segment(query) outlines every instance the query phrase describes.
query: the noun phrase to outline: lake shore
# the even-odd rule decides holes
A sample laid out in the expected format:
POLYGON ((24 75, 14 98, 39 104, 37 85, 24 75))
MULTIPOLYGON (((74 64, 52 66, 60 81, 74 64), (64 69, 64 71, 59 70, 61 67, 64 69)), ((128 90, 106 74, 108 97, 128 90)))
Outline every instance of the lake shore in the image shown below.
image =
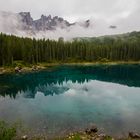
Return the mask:
POLYGON ((108 135, 104 133, 99 132, 97 127, 95 126, 88 128, 82 131, 81 131, 70 133, 67 135, 63 136, 59 135, 61 136, 57 136, 53 138, 50 138, 46 136, 48 135, 36 136, 33 135, 33 136, 24 135, 19 137, 15 137, 15 140, 140 140, 140 136, 139 134, 134 132, 130 132, 126 135, 122 136, 118 136, 114 137, 110 135, 108 135))
POLYGON ((94 127, 92 128, 89 129, 89 128, 84 131, 73 133, 70 134, 63 138, 59 138, 53 139, 51 140, 57 140, 55 139, 60 140, 140 140, 140 135, 138 133, 130 132, 129 132, 127 136, 121 136, 113 137, 104 133, 100 133, 98 132, 98 128, 94 127))
MULTIPOLYGON (((36 64, 22 65, 21 71, 19 72, 24 73, 29 72, 42 70, 47 69, 51 67, 58 66, 66 65, 70 66, 73 65, 71 66, 78 65, 76 66, 80 65, 78 66, 84 65, 82 66, 98 65, 114 65, 129 64, 140 64, 140 61, 117 61, 115 62, 78 62, 62 63, 40 63, 36 64)), ((10 66, 6 66, 4 67, 0 67, 0 74, 13 73, 15 73, 15 68, 17 67, 10 66)))
MULTIPOLYGON (((47 69, 51 67, 58 66, 66 65, 68 66, 72 66, 76 65, 76 66, 80 65, 78 66, 84 65, 82 66, 98 65, 113 65, 128 64, 140 64, 140 61, 118 61, 114 62, 72 62, 60 63, 62 62, 54 63, 40 63, 36 64, 22 65, 22 68, 20 72, 23 73, 35 71, 38 71, 47 69)), ((0 74, 16 73, 15 70, 16 67, 12 66, 3 66, 5 67, 0 67, 0 74)))
POLYGON ((71 134, 69 131, 69 133, 65 135, 61 135, 61 133, 59 136, 55 135, 52 137, 47 137, 49 136, 45 133, 41 134, 36 133, 38 132, 32 134, 30 131, 31 130, 26 130, 22 128, 23 126, 16 124, 11 125, 6 123, 7 122, 1 121, 0 122, 0 140, 140 140, 140 133, 133 132, 133 131, 128 133, 128 134, 121 136, 112 137, 112 136, 102 132, 100 132, 96 126, 97 125, 92 125, 84 130, 71 132, 71 134))

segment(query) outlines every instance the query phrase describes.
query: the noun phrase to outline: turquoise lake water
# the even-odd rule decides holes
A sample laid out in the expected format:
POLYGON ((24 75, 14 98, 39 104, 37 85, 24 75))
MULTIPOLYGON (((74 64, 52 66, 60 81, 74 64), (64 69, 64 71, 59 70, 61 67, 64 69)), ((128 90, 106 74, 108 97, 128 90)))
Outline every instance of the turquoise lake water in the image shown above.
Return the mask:
POLYGON ((96 124, 102 133, 103 132, 113 135, 123 135, 130 131, 140 132, 140 65, 95 65, 93 66, 58 66, 42 71, 23 74, 10 74, 0 75, 0 119, 9 122, 15 122, 20 121, 27 128, 34 132, 42 133, 46 133, 48 136, 61 135, 77 130, 83 130, 93 124, 96 124))

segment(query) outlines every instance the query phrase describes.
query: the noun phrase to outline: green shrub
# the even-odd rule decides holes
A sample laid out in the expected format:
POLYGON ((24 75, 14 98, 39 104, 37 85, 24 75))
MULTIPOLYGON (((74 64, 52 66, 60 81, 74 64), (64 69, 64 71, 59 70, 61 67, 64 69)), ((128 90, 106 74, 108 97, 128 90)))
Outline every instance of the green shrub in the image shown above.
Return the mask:
POLYGON ((103 139, 106 140, 112 140, 112 137, 108 136, 107 136, 103 139))
POLYGON ((16 135, 16 127, 14 126, 10 126, 6 123, 2 121, 0 121, 0 140, 13 140, 13 139, 16 135))

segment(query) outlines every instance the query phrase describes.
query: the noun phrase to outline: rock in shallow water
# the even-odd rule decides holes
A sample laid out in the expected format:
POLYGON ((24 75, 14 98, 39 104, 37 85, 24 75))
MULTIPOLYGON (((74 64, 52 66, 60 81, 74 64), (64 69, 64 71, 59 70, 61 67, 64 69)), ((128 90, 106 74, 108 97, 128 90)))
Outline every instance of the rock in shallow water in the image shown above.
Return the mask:
POLYGON ((97 133, 98 132, 98 128, 95 126, 90 127, 92 128, 87 128, 85 131, 86 133, 90 135, 90 134, 97 133))
POLYGON ((130 132, 129 133, 129 137, 136 139, 140 139, 140 135, 138 133, 130 132))

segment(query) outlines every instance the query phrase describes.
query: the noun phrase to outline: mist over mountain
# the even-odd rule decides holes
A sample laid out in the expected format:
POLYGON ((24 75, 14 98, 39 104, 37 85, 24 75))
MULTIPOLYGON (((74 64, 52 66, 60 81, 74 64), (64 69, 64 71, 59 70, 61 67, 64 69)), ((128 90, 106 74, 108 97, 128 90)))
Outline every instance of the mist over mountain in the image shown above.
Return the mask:
MULTIPOLYGON (((115 22, 106 22, 108 21, 100 18, 91 18, 84 20, 78 20, 74 22, 70 22, 67 20, 61 17, 48 15, 49 16, 44 15, 41 15, 39 19, 34 19, 30 13, 31 12, 18 12, 20 13, 4 12, 0 11, 0 32, 2 32, 8 34, 13 34, 18 36, 29 37, 33 38, 33 37, 37 38, 41 38, 58 39, 59 37, 63 37, 66 41, 67 40, 77 37, 93 37, 98 36, 109 35, 125 33, 133 31, 139 31, 140 28, 138 22, 134 27, 133 23, 132 25, 129 19, 122 19, 115 22)), ((85 19, 85 17, 82 18, 85 19)))
MULTIPOLYGON (((73 22, 72 23, 68 21, 61 17, 56 16, 52 17, 51 15, 45 16, 47 15, 40 15, 42 16, 38 19, 33 19, 30 13, 31 12, 22 12, 18 13, 6 12, 1 11, 0 14, 0 32, 6 33, 8 34, 12 34, 20 36, 28 37, 43 38, 58 39, 59 37, 63 37, 66 39, 70 39, 76 37, 92 36, 101 34, 99 30, 104 31, 103 27, 104 28, 111 31, 111 27, 115 27, 111 25, 106 25, 106 23, 99 20, 89 19, 85 20, 81 20, 73 22)), ((115 25, 116 28, 112 28, 112 31, 116 29, 118 27, 116 26, 115 25)))
POLYGON ((36 36, 45 37, 45 34, 50 34, 50 32, 54 32, 53 33, 57 30, 62 30, 66 32, 70 32, 71 29, 77 27, 75 26, 79 26, 81 28, 86 29, 90 27, 91 25, 90 20, 76 22, 70 23, 70 22, 66 20, 61 17, 56 16, 52 17, 51 15, 45 16, 46 15, 41 15, 40 19, 34 20, 32 17, 30 13, 31 12, 10 13, 12 12, 0 12, 0 21, 1 19, 0 28, 0 32, 4 32, 5 33, 18 35, 23 36, 36 36))
POLYGON ((39 19, 35 20, 32 18, 30 12, 21 12, 20 11, 19 16, 21 16, 21 20, 24 26, 22 27, 24 27, 23 30, 41 31, 52 30, 56 30, 58 28, 63 29, 67 28, 71 26, 75 26, 76 24, 80 24, 78 25, 84 28, 88 28, 90 25, 90 20, 85 21, 82 23, 81 24, 77 22, 71 23, 61 17, 55 16, 56 17, 52 17, 50 14, 49 16, 41 15, 41 17, 39 19))

